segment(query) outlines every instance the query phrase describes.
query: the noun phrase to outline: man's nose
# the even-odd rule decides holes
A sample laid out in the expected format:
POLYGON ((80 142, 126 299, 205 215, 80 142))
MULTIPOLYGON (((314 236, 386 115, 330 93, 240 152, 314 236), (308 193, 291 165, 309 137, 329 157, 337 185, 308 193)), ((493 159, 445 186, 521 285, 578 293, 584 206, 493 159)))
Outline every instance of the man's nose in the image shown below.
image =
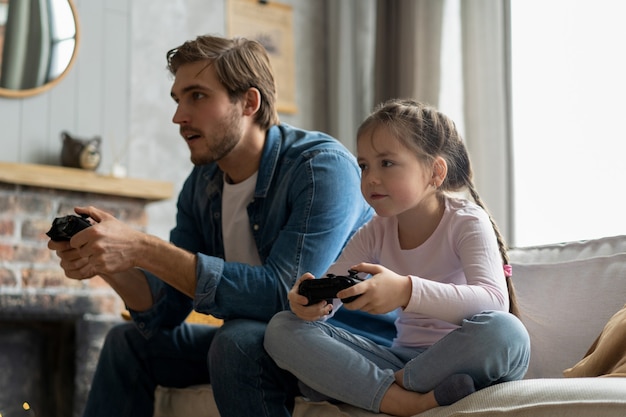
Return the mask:
POLYGON ((181 125, 188 122, 189 120, 187 113, 184 110, 182 106, 178 105, 176 109, 172 118, 173 123, 181 125))

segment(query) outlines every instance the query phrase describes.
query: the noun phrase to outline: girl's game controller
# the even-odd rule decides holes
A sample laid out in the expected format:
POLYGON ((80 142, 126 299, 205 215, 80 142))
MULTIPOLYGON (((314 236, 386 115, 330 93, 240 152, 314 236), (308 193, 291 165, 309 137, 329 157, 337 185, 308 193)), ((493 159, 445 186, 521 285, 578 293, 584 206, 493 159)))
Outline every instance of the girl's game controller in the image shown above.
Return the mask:
MULTIPOLYGON (((315 304, 325 299, 329 304, 332 303, 332 299, 337 298, 337 293, 342 290, 350 287, 364 280, 358 276, 358 272, 354 270, 349 270, 349 276, 337 276, 329 273, 327 277, 318 279, 310 279, 302 281, 299 286, 299 294, 306 296, 309 301, 307 305, 315 304)), ((354 296, 341 299, 342 302, 347 303, 353 301, 361 295, 354 296)))

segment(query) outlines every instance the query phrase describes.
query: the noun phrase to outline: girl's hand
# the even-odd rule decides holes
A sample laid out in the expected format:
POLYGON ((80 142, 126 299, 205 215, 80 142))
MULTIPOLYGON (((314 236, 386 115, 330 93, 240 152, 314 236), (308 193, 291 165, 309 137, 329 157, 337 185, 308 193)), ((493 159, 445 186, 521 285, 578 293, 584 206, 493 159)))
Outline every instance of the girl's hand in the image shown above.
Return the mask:
POLYGON ((337 294, 339 298, 344 298, 360 294, 362 295, 350 303, 344 303, 344 307, 353 310, 361 310, 373 314, 382 314, 387 313, 401 307, 406 307, 410 299, 412 288, 412 284, 409 277, 400 275, 378 264, 365 263, 361 263, 350 268, 360 272, 370 274, 370 278, 351 287, 341 291, 337 294))
POLYGON ((300 284, 303 280, 316 278, 310 273, 306 273, 297 280, 295 284, 289 292, 288 297, 291 309, 300 319, 310 321, 316 321, 331 313, 332 309, 332 304, 328 304, 325 300, 318 303, 310 306, 305 306, 308 302, 308 298, 298 293, 298 289, 300 284))

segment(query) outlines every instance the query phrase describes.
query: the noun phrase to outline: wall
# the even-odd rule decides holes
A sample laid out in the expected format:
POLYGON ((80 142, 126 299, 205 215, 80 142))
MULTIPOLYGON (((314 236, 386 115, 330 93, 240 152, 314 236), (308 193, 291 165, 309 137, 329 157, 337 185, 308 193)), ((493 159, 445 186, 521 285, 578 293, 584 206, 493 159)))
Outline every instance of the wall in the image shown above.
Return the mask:
MULTIPOLYGON (((103 159, 98 172, 108 174, 115 157, 119 156, 132 177, 172 181, 177 194, 191 167, 187 148, 171 120, 175 105, 169 97, 171 80, 165 67, 165 52, 187 40, 206 33, 225 35, 225 20, 226 0, 75 0, 81 27, 80 49, 75 66, 64 80, 50 91, 35 97, 23 99, 0 98, 0 141, 3 150, 0 154, 0 161, 30 163, 57 164, 61 144, 59 134, 64 129, 84 137, 103 136, 103 159)), ((281 116, 282 121, 306 128, 324 130, 326 125, 322 103, 325 94, 324 33, 324 1, 310 2, 283 0, 282 3, 292 5, 294 13, 294 36, 296 68, 296 99, 298 114, 281 116)), ((175 200, 151 204, 148 208, 149 232, 165 238, 174 224, 175 200)))
POLYGON ((104 151, 105 159, 104 169, 110 164, 112 149, 111 136, 121 142, 127 135, 129 119, 128 78, 130 71, 129 49, 130 29, 130 3, 118 0, 97 1, 75 0, 81 31, 79 41, 79 54, 76 64, 62 82, 46 93, 23 99, 0 98, 0 139, 3 151, 0 156, 1 161, 49 164, 58 164, 61 142, 59 133, 63 130, 88 137, 100 135, 105 139, 104 151))
POLYGON ((18 410, 24 401, 28 401, 33 415, 60 416, 81 416, 84 408, 104 337, 112 326, 121 320, 121 313, 124 307, 120 297, 99 277, 82 281, 66 279, 56 256, 46 246, 47 238, 44 234, 50 227, 49 219, 71 212, 73 206, 89 200, 139 230, 146 228, 145 200, 72 191, 63 191, 0 182, 0 370, 0 415, 10 416, 12 410, 18 410), (63 328, 67 333, 61 341, 55 334, 63 328))

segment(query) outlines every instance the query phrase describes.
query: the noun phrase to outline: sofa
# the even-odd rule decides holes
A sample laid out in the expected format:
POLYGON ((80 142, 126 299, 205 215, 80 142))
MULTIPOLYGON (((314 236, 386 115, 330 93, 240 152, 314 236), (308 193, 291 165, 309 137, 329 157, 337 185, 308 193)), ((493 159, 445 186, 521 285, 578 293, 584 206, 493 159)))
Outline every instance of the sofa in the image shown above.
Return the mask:
MULTIPOLYGON (((523 380, 499 384, 480 390, 450 406, 436 408, 420 414, 419 417, 477 416, 552 417, 564 416, 613 417, 626 417, 626 235, 598 239, 510 249, 510 253, 514 282, 522 312, 522 320, 530 333, 532 350, 529 370, 523 380)), ((155 417, 181 417, 193 415, 219 416, 212 396, 210 384, 180 389, 157 387, 155 399, 155 417)), ((331 404, 327 402, 312 402, 302 397, 297 397, 293 417, 369 417, 375 414, 344 404, 331 404)))

